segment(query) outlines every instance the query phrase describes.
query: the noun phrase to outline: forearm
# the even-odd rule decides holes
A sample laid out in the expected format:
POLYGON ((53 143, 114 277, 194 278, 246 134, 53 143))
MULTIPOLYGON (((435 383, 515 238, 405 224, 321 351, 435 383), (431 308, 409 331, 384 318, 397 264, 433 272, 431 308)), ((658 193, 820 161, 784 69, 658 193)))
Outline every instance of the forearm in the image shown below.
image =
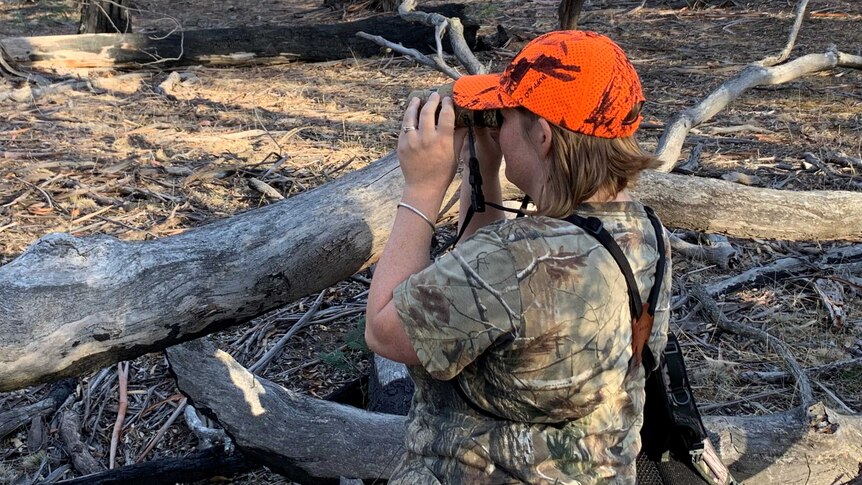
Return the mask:
MULTIPOLYGON (((482 185, 482 191, 485 197, 485 201, 502 205, 502 191, 498 168, 491 169, 487 168, 481 172, 483 184, 482 185)), ((464 233, 464 238, 468 237, 480 228, 504 218, 505 216, 503 212, 486 205, 486 212, 474 213, 468 226, 464 233)), ((459 222, 458 226, 459 230, 463 226, 468 210, 471 205, 471 187, 469 183, 469 166, 465 166, 462 175, 462 181, 460 195, 459 218, 459 222)))
MULTIPOLYGON (((392 360, 413 364, 418 363, 416 357, 394 305, 393 298, 394 289, 412 275, 427 267, 430 263, 429 251, 431 242, 432 231, 428 224, 420 216, 405 208, 398 208, 391 234, 377 265, 369 292, 366 315, 366 340, 371 350, 392 360)), ((444 194, 419 194, 406 189, 401 201, 416 208, 432 220, 436 219, 444 194)))

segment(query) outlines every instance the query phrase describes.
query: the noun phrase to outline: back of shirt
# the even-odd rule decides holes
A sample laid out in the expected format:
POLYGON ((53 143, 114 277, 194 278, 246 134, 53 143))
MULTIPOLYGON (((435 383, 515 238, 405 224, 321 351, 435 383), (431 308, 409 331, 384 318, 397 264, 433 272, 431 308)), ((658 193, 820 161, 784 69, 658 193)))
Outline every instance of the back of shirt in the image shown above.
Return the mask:
MULTIPOLYGON (((644 369, 633 364, 631 345, 631 319, 625 280, 616 262, 594 237, 568 222, 540 216, 509 221, 484 228, 429 268, 413 276, 395 290, 395 304, 424 369, 413 369, 417 389, 408 423, 408 449, 414 463, 406 465, 448 483, 505 483, 509 480, 533 483, 634 483, 634 463, 638 449, 644 394, 644 369), (458 385, 470 404, 454 391, 458 385)), ((626 254, 645 301, 652 286, 657 259, 655 233, 640 203, 587 204, 578 209, 580 215, 598 217, 626 254)), ((665 346, 669 311, 670 267, 668 263, 649 344, 656 356, 665 346)))

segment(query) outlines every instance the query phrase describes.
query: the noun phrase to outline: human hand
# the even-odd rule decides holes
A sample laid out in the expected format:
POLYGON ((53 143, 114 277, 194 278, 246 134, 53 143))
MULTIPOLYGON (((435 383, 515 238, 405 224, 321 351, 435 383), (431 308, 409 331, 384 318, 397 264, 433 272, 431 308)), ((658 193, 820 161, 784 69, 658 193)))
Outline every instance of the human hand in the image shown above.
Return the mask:
MULTIPOLYGON (((479 166, 483 177, 490 177, 498 174, 502 159, 502 154, 498 140, 499 128, 474 127, 475 154, 479 162, 479 166)), ((469 142, 467 137, 468 133, 467 128, 459 128, 455 130, 454 140, 456 152, 458 155, 459 162, 465 164, 469 162, 470 154, 469 142)))
POLYGON ((421 99, 412 98, 405 111, 402 124, 402 130, 399 136, 397 152, 405 182, 405 191, 417 192, 441 197, 453 180, 457 164, 454 149, 454 106, 450 97, 441 98, 437 92, 431 94, 420 110, 421 99), (435 124, 435 112, 442 103, 442 107, 439 116, 439 121, 435 124))

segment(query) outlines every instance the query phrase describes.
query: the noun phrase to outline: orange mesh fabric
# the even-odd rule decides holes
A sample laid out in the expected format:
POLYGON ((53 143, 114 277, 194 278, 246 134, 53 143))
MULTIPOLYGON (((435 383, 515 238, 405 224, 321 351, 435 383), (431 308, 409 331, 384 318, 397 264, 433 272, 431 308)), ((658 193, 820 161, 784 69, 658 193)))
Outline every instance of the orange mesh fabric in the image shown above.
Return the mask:
POLYGON ((572 131, 604 138, 626 137, 632 135, 640 124, 641 117, 626 120, 632 109, 644 99, 638 75, 620 47, 608 38, 598 33, 585 31, 555 31, 541 36, 526 45, 501 74, 465 76, 457 80, 454 86, 453 99, 458 106, 473 110, 523 107, 555 124, 572 131))

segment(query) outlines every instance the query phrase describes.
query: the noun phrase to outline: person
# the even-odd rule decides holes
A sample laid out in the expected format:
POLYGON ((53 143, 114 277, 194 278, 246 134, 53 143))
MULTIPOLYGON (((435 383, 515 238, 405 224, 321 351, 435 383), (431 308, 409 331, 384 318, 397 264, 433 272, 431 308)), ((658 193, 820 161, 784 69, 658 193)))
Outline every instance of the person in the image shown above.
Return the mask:
MULTIPOLYGON (((617 263, 593 236, 563 219, 573 213, 599 218, 623 250, 632 267, 643 300, 652 288, 658 258, 657 237, 643 207, 625 191, 642 170, 656 166, 655 160, 638 146, 635 136, 644 99, 639 77, 619 46, 604 35, 582 31, 558 31, 539 36, 524 47, 501 74, 466 76, 455 81, 452 98, 432 94, 422 107, 414 97, 405 110, 397 151, 404 177, 403 192, 391 233, 372 279, 366 317, 366 341, 373 352, 408 365, 416 388, 407 422, 406 451, 389 484, 555 483, 559 484, 634 483, 643 417, 645 368, 632 353, 632 324, 626 282, 617 263), (475 129, 475 143, 487 201, 502 203, 499 169, 505 158, 505 177, 535 201, 529 217, 506 219, 498 209, 475 214, 455 249, 430 262, 429 251, 436 216, 460 162, 468 153, 465 129, 454 129, 454 103, 466 110, 500 110, 503 119, 498 129, 475 129)), ((670 266, 668 262, 648 343, 655 356, 664 349, 669 315, 670 266)), ((461 218, 470 202, 465 183, 461 193, 461 218)))

